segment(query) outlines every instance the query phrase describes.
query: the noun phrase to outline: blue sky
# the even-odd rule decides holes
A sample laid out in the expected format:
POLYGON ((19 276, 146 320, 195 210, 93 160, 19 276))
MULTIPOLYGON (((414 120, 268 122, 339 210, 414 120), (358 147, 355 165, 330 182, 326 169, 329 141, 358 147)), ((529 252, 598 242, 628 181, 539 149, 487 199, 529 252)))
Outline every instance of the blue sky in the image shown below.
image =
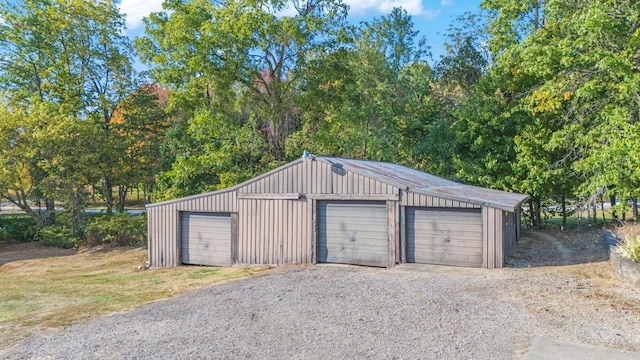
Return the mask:
MULTIPOLYGON (((432 0, 428 1, 422 0, 342 0, 350 6, 349 20, 354 24, 387 14, 393 7, 402 7, 412 16, 416 29, 427 38, 427 42, 432 48, 434 60, 438 60, 444 52, 443 43, 444 39, 443 34, 454 19, 466 12, 478 12, 480 0, 432 0)), ((152 12, 161 10, 162 0, 121 0, 120 10, 127 15, 127 34, 131 37, 139 36, 144 30, 142 18, 152 12)))

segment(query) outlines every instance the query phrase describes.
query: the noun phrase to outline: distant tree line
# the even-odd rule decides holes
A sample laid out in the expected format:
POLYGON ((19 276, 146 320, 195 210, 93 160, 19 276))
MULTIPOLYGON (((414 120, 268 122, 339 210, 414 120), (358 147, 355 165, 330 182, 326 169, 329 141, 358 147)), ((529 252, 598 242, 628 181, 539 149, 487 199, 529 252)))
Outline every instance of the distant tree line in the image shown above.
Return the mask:
POLYGON ((640 181, 640 2, 629 0, 560 1, 548 0, 486 0, 478 11, 455 20, 447 31, 446 55, 433 60, 427 38, 421 37, 408 13, 399 7, 376 19, 356 25, 347 22, 348 6, 338 0, 166 0, 162 10, 144 19, 146 33, 133 41, 124 36, 125 20, 114 2, 83 0, 27 0, 0 4, 0 159, 0 196, 26 211, 41 228, 56 224, 55 204, 64 204, 71 232, 81 231, 87 202, 95 196, 106 202, 107 212, 123 209, 128 191, 140 190, 152 200, 161 200, 229 187, 299 157, 305 149, 313 153, 400 163, 456 181, 531 195, 529 221, 533 227, 541 226, 544 207, 557 204, 564 218, 578 204, 595 216, 595 205, 604 200, 622 204, 613 210, 624 215, 628 201, 635 205, 640 181), (139 75, 134 68, 136 56, 150 69, 139 75))

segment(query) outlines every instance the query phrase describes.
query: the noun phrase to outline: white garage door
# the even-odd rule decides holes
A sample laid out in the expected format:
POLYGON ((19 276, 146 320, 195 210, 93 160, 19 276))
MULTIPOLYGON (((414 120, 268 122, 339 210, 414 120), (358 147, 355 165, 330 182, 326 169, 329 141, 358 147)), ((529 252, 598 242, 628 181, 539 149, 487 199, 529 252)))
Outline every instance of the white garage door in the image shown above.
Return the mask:
POLYGON ((183 264, 205 265, 216 266, 227 266, 231 265, 231 219, 229 214, 211 214, 184 212, 181 215, 181 259, 183 264))
POLYGON ((351 264, 386 267, 388 254, 386 207, 385 202, 360 201, 324 201, 318 203, 318 262, 351 264))
POLYGON ((463 210, 459 209, 442 209, 406 208, 407 238, 407 262, 474 267, 480 267, 482 263, 482 223, 480 209, 463 210))

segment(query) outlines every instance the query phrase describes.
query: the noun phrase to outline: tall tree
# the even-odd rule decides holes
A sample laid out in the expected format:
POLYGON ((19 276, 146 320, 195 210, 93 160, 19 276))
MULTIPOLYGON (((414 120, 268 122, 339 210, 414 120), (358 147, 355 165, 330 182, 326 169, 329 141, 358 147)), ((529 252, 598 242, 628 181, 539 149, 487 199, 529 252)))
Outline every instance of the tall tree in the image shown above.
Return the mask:
MULTIPOLYGON (((547 154, 540 157, 562 168, 564 174, 576 173, 581 182, 577 193, 586 199, 595 199, 604 194, 619 194, 624 197, 635 197, 638 182, 633 169, 639 166, 634 155, 637 151, 630 139, 638 136, 640 62, 638 37, 640 20, 640 5, 634 1, 618 1, 601 0, 586 2, 538 1, 527 2, 527 6, 515 1, 485 1, 494 16, 492 31, 496 35, 494 45, 503 45, 502 54, 498 60, 499 66, 509 71, 520 84, 518 107, 529 113, 537 125, 537 129, 529 128, 530 139, 544 135, 548 144, 563 144, 559 147, 545 147, 547 154), (532 26, 518 34, 516 24, 522 24, 526 18, 532 26), (508 33, 517 41, 502 41, 508 33)), ((554 184, 550 188, 568 190, 562 183, 567 176, 552 177, 554 184)))
POLYGON ((145 19, 146 36, 136 41, 142 60, 151 66, 154 78, 172 91, 170 104, 184 114, 189 124, 185 128, 196 138, 191 149, 178 155, 172 171, 167 172, 163 177, 168 190, 178 184, 189 193, 244 179, 257 169, 264 170, 284 160, 286 139, 299 128, 301 115, 299 96, 306 83, 306 67, 317 57, 338 48, 342 29, 348 9, 340 0, 280 1, 228 0, 217 2, 199 0, 179 1, 165 1, 163 12, 155 13, 145 19), (252 170, 233 173, 232 169, 241 168, 245 165, 252 170))
POLYGON ((19 2, 4 2, 0 7, 0 17, 5 20, 0 24, 0 88, 4 91, 13 107, 27 109, 35 100, 54 104, 59 107, 59 112, 83 119, 88 126, 97 126, 103 130, 95 139, 98 146, 96 150, 100 156, 96 170, 102 174, 101 189, 106 199, 109 212, 112 208, 113 168, 117 163, 111 150, 111 120, 118 105, 135 87, 135 73, 132 67, 132 47, 128 39, 123 35, 125 22, 115 3, 108 1, 70 0, 26 0, 19 2))

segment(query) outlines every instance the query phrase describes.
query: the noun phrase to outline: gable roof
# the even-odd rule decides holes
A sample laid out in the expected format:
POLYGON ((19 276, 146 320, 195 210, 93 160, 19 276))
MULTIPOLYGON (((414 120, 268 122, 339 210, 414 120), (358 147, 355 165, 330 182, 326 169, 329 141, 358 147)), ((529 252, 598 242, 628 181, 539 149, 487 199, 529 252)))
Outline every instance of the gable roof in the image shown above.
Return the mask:
MULTIPOLYGON (((371 178, 406 191, 482 205, 513 212, 522 203, 530 197, 526 195, 468 185, 456 182, 398 164, 382 162, 312 155, 312 159, 321 161, 354 173, 371 178)), ((226 192, 235 190, 279 172, 303 161, 302 159, 298 159, 232 187, 215 191, 146 205, 147 208, 226 192)))
POLYGON ((443 198, 489 206, 508 211, 515 211, 520 204, 530 197, 526 195, 473 186, 456 182, 401 165, 390 163, 362 160, 316 156, 314 157, 335 166, 341 167, 346 170, 366 176, 399 188, 403 190, 443 198))

